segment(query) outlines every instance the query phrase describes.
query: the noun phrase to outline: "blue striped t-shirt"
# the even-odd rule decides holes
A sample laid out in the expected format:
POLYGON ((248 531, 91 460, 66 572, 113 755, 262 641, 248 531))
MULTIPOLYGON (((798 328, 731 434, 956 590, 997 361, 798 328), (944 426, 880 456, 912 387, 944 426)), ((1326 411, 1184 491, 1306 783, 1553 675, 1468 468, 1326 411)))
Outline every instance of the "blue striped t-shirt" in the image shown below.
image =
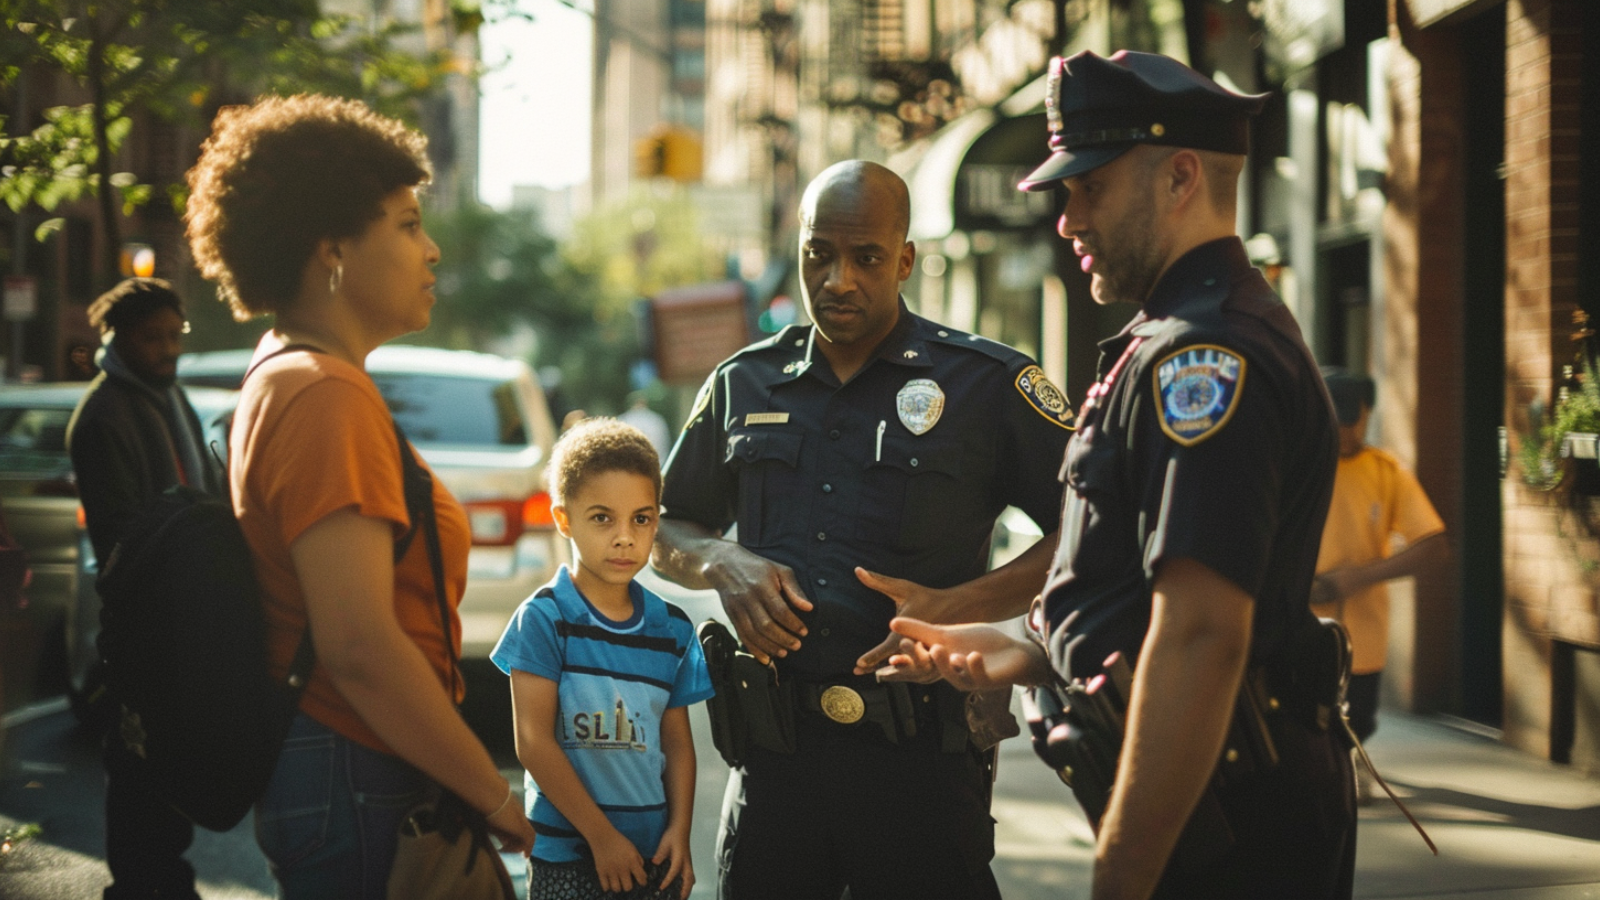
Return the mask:
MULTIPOLYGON (((666 826, 665 759, 658 738, 665 710, 698 702, 713 695, 704 658, 687 614, 635 582, 630 585, 634 614, 626 621, 612 621, 595 609, 575 586, 566 567, 519 606, 490 657, 502 671, 522 670, 558 683, 557 739, 589 794, 614 826, 647 857, 655 852, 666 826)), ((533 856, 545 862, 564 862, 593 857, 582 836, 550 801, 541 796, 531 775, 526 775, 526 810, 538 836, 533 856)))

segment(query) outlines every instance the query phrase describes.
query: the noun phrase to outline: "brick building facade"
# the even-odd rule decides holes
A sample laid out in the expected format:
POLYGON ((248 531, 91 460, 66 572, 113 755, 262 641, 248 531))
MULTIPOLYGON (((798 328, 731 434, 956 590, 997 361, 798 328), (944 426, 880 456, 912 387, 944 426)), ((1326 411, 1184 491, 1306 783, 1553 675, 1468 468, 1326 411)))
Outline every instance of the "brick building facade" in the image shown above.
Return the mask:
POLYGON ((1600 288, 1584 248, 1593 243, 1596 186, 1582 177, 1583 147, 1593 145, 1595 79, 1600 7, 1584 0, 1389 0, 1391 140, 1384 227, 1386 291, 1383 395, 1378 407, 1388 444, 1414 465, 1456 538, 1457 566, 1447 577, 1421 581, 1397 659, 1402 699, 1414 708, 1462 713, 1499 724, 1507 743, 1591 771, 1600 770, 1600 629, 1596 592, 1600 579, 1600 520, 1592 512, 1584 461, 1560 460, 1555 474, 1530 471, 1536 460, 1522 449, 1536 438, 1574 361, 1573 311, 1593 311, 1600 288))

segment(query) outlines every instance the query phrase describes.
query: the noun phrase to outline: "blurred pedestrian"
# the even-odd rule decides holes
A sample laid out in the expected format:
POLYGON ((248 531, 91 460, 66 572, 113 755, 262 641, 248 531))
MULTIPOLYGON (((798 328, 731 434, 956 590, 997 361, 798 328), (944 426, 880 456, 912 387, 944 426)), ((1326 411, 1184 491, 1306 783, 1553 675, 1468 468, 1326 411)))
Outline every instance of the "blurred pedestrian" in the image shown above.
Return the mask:
MULTIPOLYGON (((1335 366, 1323 370, 1339 424, 1340 455, 1333 497, 1322 538, 1312 596, 1314 614, 1340 621, 1349 633, 1353 652, 1352 673, 1347 693, 1349 721, 1358 739, 1364 742, 1375 732, 1381 675, 1385 665, 1389 626, 1389 580, 1419 575, 1441 565, 1450 553, 1444 525, 1416 478, 1391 455, 1364 442, 1376 394, 1373 379, 1335 366)), ((1365 802, 1372 797, 1372 775, 1363 765, 1356 765, 1358 802, 1365 802)))
POLYGON ((439 589, 420 533, 397 562, 394 541, 409 525, 399 454, 416 450, 398 445, 389 408, 362 365, 373 348, 429 324, 439 250, 423 228, 418 190, 431 177, 423 135, 356 102, 302 94, 222 110, 188 179, 187 233, 196 263, 240 320, 271 314, 275 322, 260 342, 233 421, 230 445, 231 496, 261 581, 273 672, 282 677, 304 635, 312 635, 317 660, 273 778, 256 808, 256 834, 284 897, 384 898, 402 817, 438 784, 484 815, 507 851, 527 853, 534 836, 507 780, 456 710, 463 684, 452 663, 460 648, 459 604, 465 582, 470 533, 463 509, 435 477, 431 490, 442 554, 439 589))
POLYGON ((792 326, 722 362, 706 382, 667 466, 656 566, 687 588, 715 588, 743 645, 775 673, 775 682, 749 699, 769 720, 794 724, 765 729, 755 712, 744 718, 751 747, 730 780, 719 847, 723 899, 837 898, 847 887, 856 898, 996 897, 993 821, 989 813, 991 748, 1005 732, 973 731, 967 696, 946 685, 880 685, 872 674, 899 644, 887 627, 895 609, 944 621, 1007 619, 1022 612, 1044 578, 1060 511, 1059 463, 1073 417, 1064 396, 1024 353, 910 313, 899 290, 915 266, 907 186, 893 171, 854 159, 831 166, 811 181, 800 203, 799 263, 809 324, 792 326), (1024 510, 1048 536, 1004 567, 987 572, 994 522, 1008 504, 1024 510), (737 543, 723 536, 737 524, 737 543))
MULTIPOLYGON (((209 493, 221 493, 221 475, 204 446, 201 421, 176 382, 176 365, 188 327, 182 301, 167 281, 151 278, 129 278, 101 296, 88 308, 88 320, 104 336, 100 374, 93 379, 69 422, 67 440, 90 541, 98 560, 107 560, 128 526, 148 502, 172 485, 184 484, 209 493)), ((106 858, 114 883, 103 892, 106 900, 129 898, 196 898, 193 869, 183 856, 193 837, 193 825, 144 784, 114 726, 103 747, 106 772, 106 858)), ((117 688, 114 677, 106 685, 113 702, 117 688)))
POLYGON ((633 426, 643 433, 657 452, 659 458, 664 461, 670 452, 672 443, 672 433, 666 419, 650 407, 646 395, 642 390, 629 394, 629 408, 616 417, 621 421, 633 426))
POLYGON ((1343 637, 1318 625, 1308 604, 1320 535, 1333 487, 1338 442, 1326 390, 1292 315, 1250 263, 1235 229, 1237 189, 1252 120, 1267 98, 1236 94, 1168 56, 1124 51, 1105 59, 1088 52, 1052 61, 1047 88, 1050 157, 1020 185, 1024 190, 1067 189, 1058 230, 1079 256, 1096 301, 1139 303, 1141 310, 1121 333, 1102 343, 1100 371, 1061 469, 1068 488, 1059 551, 1034 622, 1038 641, 1019 641, 984 625, 947 628, 898 619, 894 627, 914 640, 894 662, 913 671, 932 666, 961 686, 1033 683, 1042 722, 1035 744, 1070 783, 1097 830, 1093 898, 1349 898, 1353 887, 1355 817, 1348 747, 1333 720, 1343 637))

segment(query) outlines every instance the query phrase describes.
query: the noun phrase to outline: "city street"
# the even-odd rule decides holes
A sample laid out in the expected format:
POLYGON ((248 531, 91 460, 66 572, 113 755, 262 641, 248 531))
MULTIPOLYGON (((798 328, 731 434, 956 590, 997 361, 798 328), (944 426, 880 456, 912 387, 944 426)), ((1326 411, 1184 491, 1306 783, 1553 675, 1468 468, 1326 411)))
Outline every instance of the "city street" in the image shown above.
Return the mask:
MULTIPOLYGON (((1431 719, 1387 713, 1370 749, 1380 768, 1404 795, 1441 849, 1434 859, 1394 806, 1380 801, 1362 811, 1356 892, 1357 898, 1414 898, 1471 896, 1480 900, 1571 900, 1600 898, 1600 782, 1509 748, 1492 739, 1431 719)), ((38 704, 9 718, 8 757, 0 784, 0 832, 37 822, 41 834, 0 855, 0 898, 7 900, 83 900, 97 897, 108 876, 102 860, 101 785, 96 749, 73 725, 63 700, 38 704)), ((998 823, 995 870, 1007 900, 1086 899, 1092 846, 1088 827, 1065 788, 1035 759, 1023 739, 1004 744, 993 811, 998 823)), ((249 819, 225 835, 200 831, 191 854, 206 900, 264 900, 273 896, 273 883, 254 846, 249 819)), ((703 713, 692 714, 701 768, 696 802, 695 865, 701 881, 693 896, 714 897, 713 843, 726 772, 712 747, 703 713)), ((719 611, 713 594, 669 589, 647 573, 648 584, 668 595, 698 621, 719 611)), ((507 733, 493 743, 508 776, 521 782, 507 733)), ((522 879, 518 860, 507 858, 515 877, 522 879)))

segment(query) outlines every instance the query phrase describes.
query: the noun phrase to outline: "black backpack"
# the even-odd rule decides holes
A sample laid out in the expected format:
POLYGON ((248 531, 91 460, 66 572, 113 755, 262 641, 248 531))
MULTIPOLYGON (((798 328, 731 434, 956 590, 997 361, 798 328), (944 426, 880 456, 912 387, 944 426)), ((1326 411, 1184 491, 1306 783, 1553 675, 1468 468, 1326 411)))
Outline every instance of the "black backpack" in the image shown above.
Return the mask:
MULTIPOLYGON (((241 821, 266 788, 315 660, 309 628, 284 679, 269 675, 264 616, 251 553, 228 500, 180 485, 164 492, 134 520, 102 569, 97 585, 103 601, 99 647, 108 683, 121 707, 120 738, 148 786, 181 813, 204 828, 225 832, 241 821)), ((395 561, 400 561, 420 523, 433 545, 431 476, 417 462, 396 423, 410 529, 396 542, 395 561)))

